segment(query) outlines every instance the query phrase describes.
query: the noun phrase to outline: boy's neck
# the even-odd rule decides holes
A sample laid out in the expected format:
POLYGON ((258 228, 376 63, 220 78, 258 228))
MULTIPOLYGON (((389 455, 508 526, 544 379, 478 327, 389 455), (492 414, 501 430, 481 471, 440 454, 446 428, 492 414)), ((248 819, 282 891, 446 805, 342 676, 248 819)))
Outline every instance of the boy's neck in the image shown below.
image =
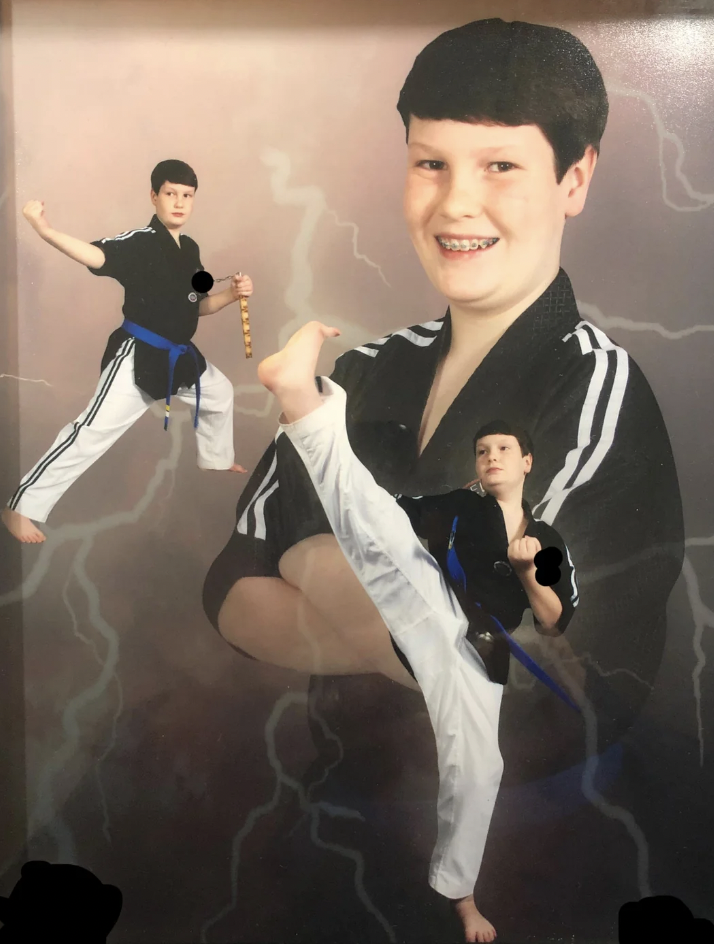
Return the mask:
POLYGON ((522 514, 523 510, 523 497, 522 488, 516 493, 506 497, 493 496, 495 497, 505 516, 516 516, 522 514))
POLYGON ((554 274, 549 273, 530 293, 508 308, 479 312, 465 307, 461 307, 456 303, 450 303, 451 325, 451 342, 449 355, 459 357, 471 353, 482 358, 497 342, 514 322, 544 293, 559 271, 559 264, 554 274))
POLYGON ((157 214, 157 218, 159 222, 167 231, 180 247, 180 237, 183 227, 173 228, 169 228, 164 221, 163 222, 157 214))

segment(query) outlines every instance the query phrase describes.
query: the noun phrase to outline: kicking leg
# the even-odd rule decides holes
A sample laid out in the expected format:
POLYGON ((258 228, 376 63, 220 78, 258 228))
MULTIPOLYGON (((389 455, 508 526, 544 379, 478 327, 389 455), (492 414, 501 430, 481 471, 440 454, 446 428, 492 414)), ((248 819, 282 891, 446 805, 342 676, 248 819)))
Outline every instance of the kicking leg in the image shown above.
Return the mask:
POLYGON ((421 689, 399 659, 391 642, 389 632, 377 608, 363 588, 333 535, 320 534, 302 540, 284 553, 279 564, 280 572, 284 579, 303 594, 312 606, 337 632, 341 640, 361 665, 371 667, 368 671, 377 672, 416 692, 421 689))
MULTIPOLYGON (((278 396, 288 425, 283 427, 303 460, 338 541, 352 568, 379 610, 389 630, 410 661, 424 695, 436 737, 440 779, 438 806, 439 835, 430 873, 430 882, 439 893, 457 900, 471 895, 478 872, 503 767, 496 734, 503 687, 489 681, 481 660, 465 639, 467 622, 435 561, 416 538, 407 516, 388 493, 381 489, 351 450, 345 427, 345 395, 341 388, 326 379, 327 395, 321 398, 315 387, 313 375, 322 340, 339 332, 313 322, 296 333, 284 350, 259 365, 259 379, 278 396)), ((474 930, 474 920, 464 927, 473 940, 491 940, 492 927, 486 921, 482 930, 474 930)))
POLYGON ((283 579, 271 577, 246 577, 237 581, 228 594, 219 612, 218 624, 221 634, 228 642, 254 658, 271 664, 305 673, 336 675, 373 673, 378 670, 315 609, 303 593, 283 579))
POLYGON ((73 422, 64 427, 49 450, 23 479, 2 515, 3 523, 17 539, 25 543, 38 543, 45 540, 45 536, 31 521, 45 522, 53 507, 69 487, 99 458, 115 443, 118 439, 151 406, 152 400, 135 385, 133 379, 134 339, 127 339, 102 373, 95 393, 86 410, 73 422))

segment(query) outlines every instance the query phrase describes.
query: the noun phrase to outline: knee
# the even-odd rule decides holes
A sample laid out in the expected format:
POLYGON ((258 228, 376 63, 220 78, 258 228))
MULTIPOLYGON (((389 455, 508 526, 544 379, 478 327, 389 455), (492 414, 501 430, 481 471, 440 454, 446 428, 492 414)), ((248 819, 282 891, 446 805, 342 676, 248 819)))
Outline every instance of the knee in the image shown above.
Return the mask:
POLYGON ((251 599, 249 588, 245 586, 249 578, 240 578, 229 590, 218 612, 216 620, 216 628, 224 640, 234 646, 240 641, 245 641, 253 621, 250 619, 251 599))
POLYGON ((354 576, 334 536, 330 534, 318 534, 305 539, 294 545, 284 552, 279 561, 279 570, 282 578, 295 587, 303 588, 309 583, 311 577, 317 577, 321 585, 325 587, 335 586, 337 582, 343 580, 346 575, 350 578, 354 576))
POLYGON ((234 401, 234 388, 231 382, 225 377, 218 392, 218 399, 220 403, 221 411, 232 412, 234 401))

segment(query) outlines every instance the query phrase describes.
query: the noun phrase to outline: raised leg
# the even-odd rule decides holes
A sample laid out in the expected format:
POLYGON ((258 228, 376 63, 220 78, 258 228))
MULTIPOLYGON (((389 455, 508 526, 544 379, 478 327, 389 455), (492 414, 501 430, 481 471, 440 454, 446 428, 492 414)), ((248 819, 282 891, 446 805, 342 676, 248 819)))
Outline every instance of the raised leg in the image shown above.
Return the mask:
MULTIPOLYGON (((365 674, 379 671, 373 659, 364 655, 364 648, 354 644, 334 627, 312 604, 306 595, 284 579, 269 577, 247 577, 239 580, 230 591, 219 613, 218 621, 220 632, 227 641, 260 661, 305 673, 335 675, 365 674)), ((305 569, 294 558, 290 569, 305 569)), ((350 579, 355 576, 349 571, 350 579)))
POLYGON ((479 657, 465 639, 467 622, 436 563, 414 534, 407 515, 377 483, 351 450, 345 427, 345 394, 339 387, 323 377, 323 398, 316 390, 312 376, 321 344, 331 331, 313 323, 300 330, 285 349, 259 366, 259 378, 278 396, 287 423, 282 426, 304 462, 340 546, 363 587, 377 607, 390 632, 409 659, 423 692, 436 737, 440 779, 438 806, 439 835, 429 878, 437 892, 457 900, 471 896, 479 868, 503 767, 497 737, 502 686, 491 682, 479 657))

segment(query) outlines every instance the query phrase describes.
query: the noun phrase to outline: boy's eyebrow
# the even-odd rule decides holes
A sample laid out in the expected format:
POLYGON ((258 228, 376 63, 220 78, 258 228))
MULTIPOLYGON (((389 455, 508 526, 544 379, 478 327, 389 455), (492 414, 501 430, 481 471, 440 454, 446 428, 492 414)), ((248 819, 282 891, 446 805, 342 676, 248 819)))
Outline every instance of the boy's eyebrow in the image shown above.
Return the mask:
MULTIPOLYGON (((486 146, 474 149, 470 152, 472 156, 494 156, 506 152, 511 154, 515 151, 523 151, 523 146, 514 143, 508 144, 486 146)), ((444 154, 444 149, 416 140, 412 141, 410 140, 408 144, 408 149, 417 148, 435 154, 444 154)))

